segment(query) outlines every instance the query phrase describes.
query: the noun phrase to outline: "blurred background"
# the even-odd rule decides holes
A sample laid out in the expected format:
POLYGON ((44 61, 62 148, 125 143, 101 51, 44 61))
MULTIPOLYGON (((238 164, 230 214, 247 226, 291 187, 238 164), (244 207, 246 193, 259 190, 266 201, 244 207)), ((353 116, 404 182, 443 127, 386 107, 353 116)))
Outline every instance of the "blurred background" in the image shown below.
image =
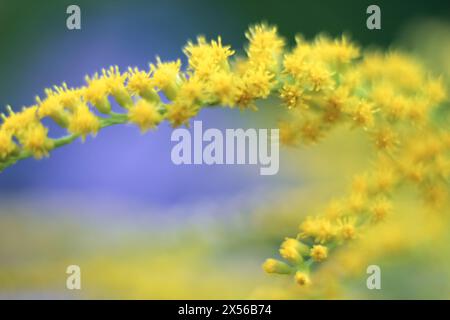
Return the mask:
MULTIPOLYGON (((425 250, 407 254, 398 261, 388 256, 372 262, 386 267, 386 279, 392 279, 379 293, 365 290, 365 269, 346 281, 345 285, 327 286, 321 291, 305 294, 292 284, 292 279, 269 277, 263 273, 260 266, 264 259, 274 255, 282 237, 295 234, 301 218, 334 196, 342 194, 352 175, 364 169, 370 161, 370 152, 365 152, 365 143, 356 136, 344 133, 311 150, 282 150, 279 175, 261 177, 257 166, 174 166, 170 160, 170 127, 164 123, 157 131, 142 135, 135 127, 121 126, 105 129, 96 137, 55 150, 49 159, 21 161, 0 174, 0 298, 318 298, 450 298, 450 257, 443 257, 441 263, 432 267, 425 262, 435 258, 425 250), (82 291, 70 291, 65 288, 66 267, 71 264, 80 265, 82 272, 82 291), (340 155, 331 169, 327 161, 338 151, 340 155), (409 278, 408 267, 413 269, 419 280, 409 278)), ((301 33, 309 39, 322 32, 335 36, 347 32, 362 46, 380 48, 398 47, 426 58, 430 69, 450 74, 450 3, 439 0, 417 1, 376 1, 382 12, 382 30, 369 31, 366 27, 366 8, 374 1, 265 1, 173 1, 0 1, 0 112, 9 104, 16 110, 34 103, 36 95, 43 96, 44 88, 66 81, 70 87, 82 85, 85 77, 116 63, 122 70, 132 65, 144 69, 159 55, 164 60, 183 58, 182 45, 200 34, 213 38, 221 35, 224 44, 230 44, 240 54, 245 43, 244 33, 250 24, 266 21, 279 27, 279 32, 293 45, 294 34, 301 33), (81 30, 68 30, 66 9, 72 3, 81 7, 81 30)), ((199 117, 206 127, 223 128, 256 127, 274 127, 277 120, 268 102, 256 113, 233 110, 203 110, 199 117)))

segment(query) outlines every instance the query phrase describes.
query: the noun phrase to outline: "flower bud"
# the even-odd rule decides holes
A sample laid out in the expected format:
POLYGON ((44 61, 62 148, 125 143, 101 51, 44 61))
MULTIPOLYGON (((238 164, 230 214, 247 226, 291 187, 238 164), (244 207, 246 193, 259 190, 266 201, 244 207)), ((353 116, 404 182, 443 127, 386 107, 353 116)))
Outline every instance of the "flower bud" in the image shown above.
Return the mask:
POLYGON ((262 267, 263 269, 266 273, 285 274, 291 274, 293 270, 292 269, 289 265, 281 261, 274 259, 267 259, 264 263, 262 267))

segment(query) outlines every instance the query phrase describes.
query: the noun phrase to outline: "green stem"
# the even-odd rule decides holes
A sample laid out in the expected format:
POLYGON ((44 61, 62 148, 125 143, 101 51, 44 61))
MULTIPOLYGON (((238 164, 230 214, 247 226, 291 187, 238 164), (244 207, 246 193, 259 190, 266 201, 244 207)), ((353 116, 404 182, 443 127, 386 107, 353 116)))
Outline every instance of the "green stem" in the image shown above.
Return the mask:
MULTIPOLYGON (((105 128, 111 126, 120 124, 124 124, 128 122, 128 117, 126 114, 112 113, 111 112, 110 117, 106 118, 100 118, 100 128, 105 128)), ((16 154, 11 156, 3 162, 0 162, 0 172, 19 161, 29 158, 33 156, 31 152, 26 150, 22 150, 16 154)), ((72 134, 56 139, 52 139, 54 145, 54 149, 64 146, 71 143, 80 137, 79 135, 72 134)))

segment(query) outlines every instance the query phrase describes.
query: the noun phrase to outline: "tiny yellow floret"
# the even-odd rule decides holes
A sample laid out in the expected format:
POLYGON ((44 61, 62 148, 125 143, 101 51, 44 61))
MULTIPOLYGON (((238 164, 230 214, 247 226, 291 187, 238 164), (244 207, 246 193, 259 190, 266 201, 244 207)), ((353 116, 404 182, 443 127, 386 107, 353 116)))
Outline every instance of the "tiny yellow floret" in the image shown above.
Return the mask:
POLYGON ((147 130, 155 128, 159 124, 162 119, 162 117, 157 108, 157 106, 155 103, 142 99, 137 102, 129 111, 128 116, 130 122, 135 124, 139 127, 142 132, 146 132, 147 130))
POLYGON ((271 274, 289 274, 292 272, 292 268, 287 264, 281 261, 275 259, 269 258, 263 263, 262 267, 265 272, 271 274))
POLYGON ((311 258, 315 261, 317 262, 321 262, 325 260, 328 256, 328 249, 326 246, 318 245, 314 245, 311 249, 310 254, 311 258))
POLYGON ((52 149, 54 145, 52 140, 47 137, 48 129, 39 123, 36 123, 28 128, 23 133, 19 140, 24 149, 30 152, 36 159, 40 159, 49 155, 49 151, 52 149))
POLYGON ((300 286, 306 286, 310 284, 311 283, 309 275, 307 273, 299 271, 298 270, 295 274, 295 282, 300 286))
POLYGON ((79 104, 70 118, 69 121, 68 131, 73 134, 82 136, 83 141, 89 133, 95 136, 100 128, 100 122, 97 116, 91 112, 86 104, 79 104))
POLYGON ((12 133, 2 129, 0 129, 0 160, 4 159, 16 149, 16 146, 12 138, 12 133))

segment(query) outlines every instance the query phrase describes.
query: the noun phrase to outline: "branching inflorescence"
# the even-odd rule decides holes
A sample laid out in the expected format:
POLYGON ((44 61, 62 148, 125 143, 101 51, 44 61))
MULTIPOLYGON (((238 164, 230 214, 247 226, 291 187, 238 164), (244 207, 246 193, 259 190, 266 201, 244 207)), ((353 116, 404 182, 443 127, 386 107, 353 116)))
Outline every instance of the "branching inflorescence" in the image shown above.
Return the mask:
POLYGON ((306 218, 301 224, 298 237, 286 238, 279 251, 285 262, 269 258, 262 267, 267 273, 292 274, 299 285, 308 285, 310 269, 325 260, 336 247, 357 238, 364 227, 383 220, 392 212, 391 195, 401 184, 415 184, 426 202, 436 208, 442 208, 448 200, 450 165, 450 134, 448 130, 448 105, 444 104, 447 94, 443 79, 434 77, 415 59, 399 52, 361 52, 359 48, 344 36, 335 40, 322 35, 310 42, 297 35, 295 48, 289 50, 275 28, 262 24, 251 27, 246 34, 249 41, 245 57, 231 58, 235 52, 228 46, 224 46, 220 38, 209 42, 200 36, 195 43, 189 42, 183 49, 188 58, 187 70, 181 71, 181 61, 164 62, 159 59, 147 71, 131 68, 124 72, 114 67, 86 79, 86 86, 72 89, 65 84, 45 90, 45 98, 36 98, 36 104, 16 113, 9 106, 0 128, 0 171, 22 159, 30 157, 40 158, 48 156, 53 149, 87 137, 108 126, 129 123, 137 125, 143 132, 155 128, 165 119, 174 127, 185 125, 204 107, 218 105, 256 109, 257 99, 277 98, 286 109, 286 120, 280 122, 281 141, 286 145, 313 144, 324 138, 335 126, 346 125, 368 136, 378 154, 371 171, 355 178, 349 196, 333 201, 321 215, 306 218), (41 121, 48 117, 68 131, 68 135, 57 139, 48 137, 48 130, 41 121), (121 113, 111 111, 110 96, 124 109, 121 113))

